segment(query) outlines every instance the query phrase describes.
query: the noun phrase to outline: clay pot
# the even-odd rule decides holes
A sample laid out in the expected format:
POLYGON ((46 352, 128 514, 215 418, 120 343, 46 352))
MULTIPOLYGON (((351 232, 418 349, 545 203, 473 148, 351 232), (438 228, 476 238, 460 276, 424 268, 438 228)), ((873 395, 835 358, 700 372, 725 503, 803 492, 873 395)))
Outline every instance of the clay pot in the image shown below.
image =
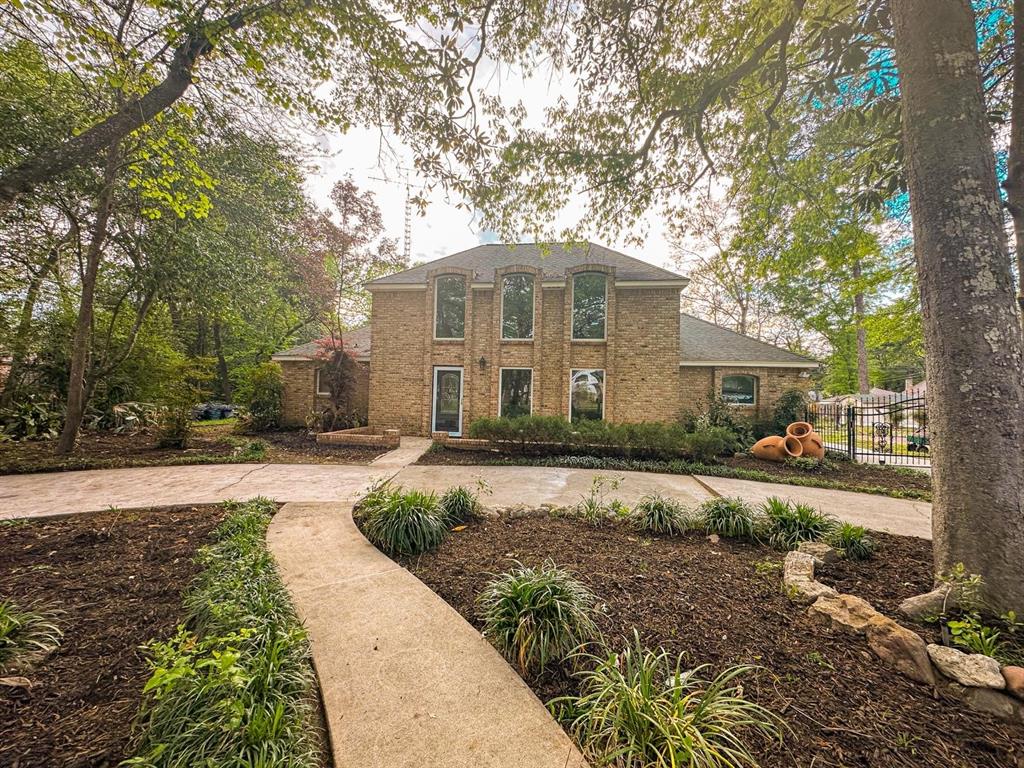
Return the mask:
POLYGON ((788 458, 800 457, 803 451, 803 447, 798 437, 788 436, 768 436, 756 442, 751 449, 751 453, 758 459, 781 462, 788 458))
POLYGON ((821 436, 813 429, 813 425, 807 422, 794 422, 788 426, 786 432, 787 436, 795 437, 801 442, 802 448, 802 456, 820 460, 824 458, 825 454, 825 448, 821 436))

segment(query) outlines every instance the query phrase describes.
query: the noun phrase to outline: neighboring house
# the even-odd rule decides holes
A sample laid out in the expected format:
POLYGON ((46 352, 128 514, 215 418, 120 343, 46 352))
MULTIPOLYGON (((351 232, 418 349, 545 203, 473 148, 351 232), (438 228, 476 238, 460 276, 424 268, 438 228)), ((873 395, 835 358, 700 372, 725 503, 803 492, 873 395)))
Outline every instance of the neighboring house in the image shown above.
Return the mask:
MULTIPOLYGON (((373 299, 370 325, 368 421, 372 429, 398 428, 403 434, 462 433, 471 421, 486 416, 533 414, 560 415, 574 420, 600 418, 621 422, 677 419, 684 409, 698 409, 714 393, 722 396, 747 415, 766 415, 784 389, 809 387, 808 371, 819 366, 815 361, 735 333, 679 312, 679 295, 688 282, 684 277, 597 244, 578 246, 523 244, 514 245, 483 245, 367 283, 373 299)), ((300 355, 291 350, 275 356, 286 369, 286 396, 301 402, 285 404, 290 420, 317 399, 310 394, 316 366, 315 353, 300 355), (292 365, 303 365, 301 374, 287 370, 292 365)))
MULTIPOLYGON (((305 424, 310 414, 330 403, 330 393, 327 381, 321 382, 320 371, 334 346, 330 338, 312 341, 274 354, 271 359, 281 364, 283 374, 282 421, 285 426, 300 426, 305 424)), ((368 407, 369 369, 370 351, 370 326, 360 328, 345 332, 341 336, 344 349, 352 355, 357 364, 354 389, 344 410, 359 414, 365 424, 368 407)))

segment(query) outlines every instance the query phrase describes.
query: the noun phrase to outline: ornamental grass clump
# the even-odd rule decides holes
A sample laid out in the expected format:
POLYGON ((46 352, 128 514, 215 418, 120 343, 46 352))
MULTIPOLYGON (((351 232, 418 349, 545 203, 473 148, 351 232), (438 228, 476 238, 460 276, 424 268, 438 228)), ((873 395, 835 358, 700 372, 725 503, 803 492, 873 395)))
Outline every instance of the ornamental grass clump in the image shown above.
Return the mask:
POLYGON ((770 497, 762 504, 763 526, 762 536, 773 547, 789 550, 798 546, 801 542, 818 540, 827 536, 836 526, 835 520, 822 512, 806 504, 795 504, 777 497, 770 497))
POLYGON ((476 516, 480 506, 477 494, 465 487, 460 485, 446 490, 440 499, 439 503, 441 511, 449 525, 458 525, 466 522, 476 516))
POLYGON ((620 652, 606 651, 604 655, 582 654, 581 671, 576 673, 581 682, 580 696, 555 699, 549 705, 554 712, 569 715, 568 729, 591 764, 630 768, 675 768, 680 765, 701 768, 729 768, 758 765, 749 742, 781 740, 783 723, 777 715, 744 697, 739 678, 754 668, 743 666, 730 667, 712 680, 702 678, 703 666, 687 671, 680 656, 672 659, 664 649, 644 649, 636 632, 633 644, 620 652))
POLYGON ((568 572, 549 560, 539 567, 528 567, 517 563, 516 567, 490 581, 477 599, 484 626, 484 634, 507 659, 516 664, 523 675, 540 673, 550 664, 563 664, 581 645, 596 637, 597 628, 592 618, 595 596, 568 572))
POLYGON ((756 520, 753 508, 743 500, 738 498, 723 497, 710 499, 702 503, 699 512, 699 521, 702 528, 708 533, 713 533, 732 538, 754 538, 756 530, 756 520))
POLYGON ((214 533, 214 542, 200 550, 196 559, 202 570, 189 587, 185 599, 185 622, 170 639, 151 643, 147 649, 152 674, 143 690, 143 700, 137 719, 136 755, 124 764, 151 768, 177 766, 280 766, 290 768, 317 768, 323 761, 316 733, 316 686, 306 633, 297 617, 265 543, 266 531, 276 504, 263 498, 242 504, 227 504, 229 514, 214 533))
POLYGON ((8 600, 0 601, 0 672, 22 668, 29 666, 35 661, 45 656, 59 647, 63 634, 58 622, 60 612, 55 609, 39 605, 34 605, 24 608, 8 600))
POLYGON ((372 504, 365 504, 361 506, 362 529, 368 540, 388 555, 414 555, 430 550, 442 542, 448 530, 448 521, 434 493, 414 490, 409 491, 393 488, 376 496, 372 504))
POLYGON ((692 528, 694 524, 687 511, 683 506, 674 500, 655 494, 643 497, 634 508, 629 518, 631 523, 637 530, 649 533, 671 535, 681 534, 692 528))
POLYGON ((875 540, 868 535, 865 527, 855 525, 848 522, 843 522, 830 532, 826 539, 829 544, 850 560, 866 560, 873 557, 876 547, 875 540))

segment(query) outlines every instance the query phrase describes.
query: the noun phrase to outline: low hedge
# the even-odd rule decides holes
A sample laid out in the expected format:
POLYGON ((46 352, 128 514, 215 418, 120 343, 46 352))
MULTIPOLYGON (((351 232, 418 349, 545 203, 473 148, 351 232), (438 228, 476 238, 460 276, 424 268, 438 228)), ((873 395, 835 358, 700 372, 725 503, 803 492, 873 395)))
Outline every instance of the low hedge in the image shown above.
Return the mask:
POLYGON ((508 452, 529 455, 553 455, 571 452, 577 454, 631 458, 686 458, 709 462, 719 456, 732 454, 740 448, 736 435, 725 427, 711 427, 689 431, 682 424, 661 422, 615 423, 604 421, 580 421, 572 423, 559 416, 523 416, 514 418, 482 418, 471 423, 467 431, 469 438, 490 440, 508 452))
POLYGON ((272 501, 258 499, 242 504, 228 503, 229 514, 214 533, 214 542, 200 550, 196 558, 202 569, 185 594, 186 620, 172 639, 150 643, 147 649, 152 672, 137 719, 136 755, 124 765, 169 768, 182 766, 278 766, 282 768, 317 768, 323 763, 315 711, 316 689, 306 633, 297 617, 265 542, 265 533, 276 507, 272 501))

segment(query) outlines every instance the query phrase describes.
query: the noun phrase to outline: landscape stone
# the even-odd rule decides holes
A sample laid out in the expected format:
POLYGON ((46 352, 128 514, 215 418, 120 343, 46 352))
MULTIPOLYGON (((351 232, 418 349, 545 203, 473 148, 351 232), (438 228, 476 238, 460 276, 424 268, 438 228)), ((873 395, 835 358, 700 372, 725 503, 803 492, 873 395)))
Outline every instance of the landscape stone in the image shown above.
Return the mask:
POLYGON ((840 594, 839 595, 819 597, 809 609, 809 613, 812 617, 823 621, 831 627, 854 633, 863 633, 872 622, 882 617, 867 601, 852 595, 840 594))
POLYGON ((839 554, 836 549, 824 542, 808 541, 800 543, 797 549, 798 552, 811 555, 819 564, 829 564, 834 562, 839 559, 839 554))
POLYGON ((792 600, 805 604, 809 604, 822 597, 834 597, 838 594, 833 588, 816 581, 814 577, 814 558, 810 555, 796 551, 792 551, 787 554, 783 564, 783 583, 792 600))
POLYGON ((908 598, 900 604, 899 611, 904 615, 915 620, 919 620, 940 615, 947 605, 951 587, 947 585, 942 585, 929 592, 908 598))
POLYGON ((972 687, 960 687, 959 691, 963 702, 971 709, 1003 719, 1024 723, 1024 706, 1017 700, 999 691, 990 688, 972 687))
POLYGON ((1000 665, 995 659, 981 654, 968 654, 953 648, 935 644, 929 644, 926 649, 932 661, 942 674, 965 686, 982 688, 1003 689, 1006 683, 1000 671, 1000 665))
POLYGON ((1019 699, 1024 700, 1024 667, 1016 666, 1004 666, 1001 671, 1005 681, 1006 687, 1006 691, 1019 699))
POLYGON ((866 634, 868 645, 883 662, 898 672, 917 682, 934 686, 936 680, 925 642, 918 634, 887 617, 880 615, 866 626, 866 634))

